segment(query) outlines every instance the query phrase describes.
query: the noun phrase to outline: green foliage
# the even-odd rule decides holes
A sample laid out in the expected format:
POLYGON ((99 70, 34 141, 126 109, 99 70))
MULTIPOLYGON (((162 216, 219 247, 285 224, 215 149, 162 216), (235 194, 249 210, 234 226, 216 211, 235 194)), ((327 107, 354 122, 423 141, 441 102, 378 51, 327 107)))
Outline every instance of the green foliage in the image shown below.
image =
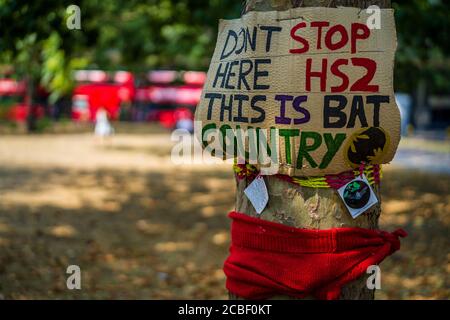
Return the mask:
POLYGON ((17 77, 28 79, 32 84, 42 83, 51 93, 51 100, 55 100, 60 96, 69 92, 72 86, 72 79, 71 72, 77 68, 84 67, 88 64, 88 60, 81 52, 85 42, 76 40, 80 35, 67 29, 65 22, 65 9, 67 4, 54 1, 24 1, 0 0, 0 19, 2 26, 0 33, 0 64, 11 64, 17 77))
POLYGON ((43 118, 38 119, 36 123, 36 132, 44 132, 48 129, 51 128, 52 124, 52 120, 50 118, 46 117, 41 117, 43 118))
POLYGON ((171 0, 149 1, 144 4, 140 1, 131 0, 119 2, 113 1, 99 2, 93 1, 88 4, 88 11, 98 6, 103 8, 96 17, 97 24, 101 20, 101 27, 98 34, 95 58, 98 67, 105 69, 122 66, 134 70, 141 70, 151 68, 171 68, 206 69, 214 48, 218 23, 219 18, 231 18, 239 16, 241 2, 230 3, 226 1, 171 0))
POLYGON ((80 1, 76 4, 81 8, 81 30, 69 30, 66 25, 67 14, 66 9, 73 1, 26 1, 0 0, 0 20, 2 24, 0 31, 0 63, 13 65, 17 76, 31 78, 35 83, 39 82, 49 90, 53 101, 70 91, 73 85, 71 73, 76 69, 88 67, 110 70, 122 69, 141 70, 152 68, 169 68, 206 69, 214 48, 218 19, 238 17, 241 5, 238 1, 231 5, 225 1, 173 0, 149 1, 145 3, 135 0, 102 0, 80 1))
POLYGON ((73 86, 72 76, 73 70, 84 68, 88 63, 88 58, 78 57, 68 58, 65 51, 61 49, 61 40, 60 36, 57 32, 53 32, 43 43, 42 54, 41 83, 43 85, 50 91, 50 102, 55 102, 61 95, 69 93, 73 86))
POLYGON ((395 78, 395 89, 408 92, 415 89, 419 79, 426 79, 430 86, 434 92, 448 92, 450 87, 450 6, 447 0, 399 0, 393 2, 392 6, 395 10, 398 40, 398 50, 396 55, 395 78))

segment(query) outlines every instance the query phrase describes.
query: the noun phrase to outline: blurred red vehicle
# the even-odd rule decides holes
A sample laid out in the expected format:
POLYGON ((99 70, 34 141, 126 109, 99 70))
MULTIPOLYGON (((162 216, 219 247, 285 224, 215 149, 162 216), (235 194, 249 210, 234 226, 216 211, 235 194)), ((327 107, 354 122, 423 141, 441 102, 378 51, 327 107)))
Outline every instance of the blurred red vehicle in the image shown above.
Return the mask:
POLYGON ((75 79, 79 84, 74 88, 72 99, 72 119, 79 121, 95 121, 95 119, 98 109, 103 108, 105 109, 110 120, 118 120, 121 110, 125 106, 131 106, 135 94, 134 77, 130 72, 122 71, 115 72, 112 80, 110 81, 106 72, 99 70, 82 70, 75 73, 75 79))
POLYGON ((196 72, 190 71, 182 73, 182 80, 177 82, 179 73, 175 71, 152 71, 147 74, 148 85, 138 87, 136 91, 135 112, 135 116, 138 120, 155 121, 161 123, 164 127, 172 129, 177 127, 181 123, 186 123, 188 119, 192 123, 194 115, 194 110, 200 99, 203 85, 206 77, 205 72, 196 72))
POLYGON ((82 70, 75 73, 75 78, 78 83, 73 92, 72 103, 72 119, 80 121, 95 121, 95 117, 99 108, 104 108, 107 112, 110 120, 125 119, 137 121, 155 121, 167 128, 173 129, 180 123, 186 124, 188 120, 193 122, 194 110, 200 99, 202 89, 206 76, 205 72, 150 71, 147 75, 145 84, 135 87, 134 77, 130 72, 120 71, 115 73, 113 79, 109 80, 108 75, 105 71, 97 70, 82 70))
MULTIPOLYGON (((0 119, 17 122, 24 122, 27 120, 29 113, 29 108, 27 104, 27 89, 25 81, 19 81, 9 78, 0 79, 0 119)), ((42 118, 45 114, 45 108, 44 104, 48 94, 40 86, 37 90, 36 100, 31 107, 31 110, 34 114, 35 118, 42 118)))

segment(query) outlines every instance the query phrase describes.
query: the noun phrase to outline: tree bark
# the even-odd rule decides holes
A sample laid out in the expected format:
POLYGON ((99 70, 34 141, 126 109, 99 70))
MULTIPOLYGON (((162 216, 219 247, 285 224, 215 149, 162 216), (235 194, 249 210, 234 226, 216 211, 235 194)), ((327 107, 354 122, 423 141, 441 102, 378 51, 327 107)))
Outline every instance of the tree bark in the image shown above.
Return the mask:
POLYGON ((25 101, 27 109, 28 112, 26 121, 27 125, 27 129, 28 133, 32 133, 37 131, 37 125, 36 112, 34 109, 34 104, 36 97, 37 86, 37 82, 31 74, 30 76, 26 77, 26 96, 25 101))
MULTIPOLYGON (((349 214, 335 190, 330 188, 312 188, 298 186, 272 176, 264 176, 269 195, 269 202, 260 217, 267 220, 299 228, 316 229, 324 229, 344 227, 358 227, 372 229, 378 229, 378 220, 381 210, 381 200, 379 187, 375 185, 374 190, 379 200, 378 204, 368 212, 354 219, 349 214)), ((332 7, 341 6, 366 8, 370 5, 377 5, 381 8, 390 7, 390 0, 288 0, 248 0, 244 2, 243 14, 249 11, 270 11, 275 10, 280 11, 302 6, 307 7, 332 7)), ((348 284, 342 289, 340 299, 374 299, 374 290, 369 290, 366 285, 368 274, 348 284)), ((256 217, 256 212, 243 191, 251 181, 244 179, 237 180, 236 211, 256 217)), ((291 299, 284 296, 279 296, 274 299, 291 299)), ((230 298, 238 299, 240 298, 230 293, 230 298)))

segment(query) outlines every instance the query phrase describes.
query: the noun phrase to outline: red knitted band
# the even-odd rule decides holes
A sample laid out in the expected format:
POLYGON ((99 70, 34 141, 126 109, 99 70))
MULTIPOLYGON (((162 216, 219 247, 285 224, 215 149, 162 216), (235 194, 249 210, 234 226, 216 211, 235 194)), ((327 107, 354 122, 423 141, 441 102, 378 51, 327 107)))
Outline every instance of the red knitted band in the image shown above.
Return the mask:
POLYGON ((310 230, 291 227, 248 216, 241 213, 232 212, 228 215, 233 219, 232 228, 232 242, 229 256, 224 265, 224 271, 227 276, 227 289, 238 296, 249 299, 263 299, 279 294, 302 298, 308 295, 312 295, 322 299, 338 299, 342 286, 362 276, 370 265, 375 265, 381 262, 384 258, 400 248, 400 242, 398 238, 406 236, 406 232, 400 229, 392 233, 376 230, 371 230, 359 228, 336 228, 324 230, 310 230))

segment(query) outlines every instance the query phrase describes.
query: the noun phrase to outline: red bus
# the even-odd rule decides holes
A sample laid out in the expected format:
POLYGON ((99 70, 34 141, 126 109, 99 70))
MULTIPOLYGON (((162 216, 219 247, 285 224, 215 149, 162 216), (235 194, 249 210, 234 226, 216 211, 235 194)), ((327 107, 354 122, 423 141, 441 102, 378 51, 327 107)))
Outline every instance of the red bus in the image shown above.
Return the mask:
MULTIPOLYGON (((0 81, 0 119, 17 122, 25 122, 27 119, 29 114, 29 110, 27 98, 27 89, 26 82, 8 78, 2 78, 0 81)), ((45 114, 45 110, 46 100, 48 95, 43 88, 39 87, 37 89, 36 99, 31 107, 32 112, 34 112, 36 118, 42 118, 45 114)))
POLYGON ((83 70, 75 72, 75 79, 79 84, 74 88, 72 99, 72 119, 79 121, 95 121, 96 112, 101 108, 105 108, 110 120, 118 120, 122 108, 131 107, 132 102, 135 94, 134 77, 130 72, 124 71, 119 71, 115 72, 112 79, 109 79, 108 75, 105 71, 97 70, 83 70))
POLYGON ((147 84, 137 88, 136 93, 134 111, 134 117, 136 120, 153 121, 161 123, 164 127, 174 129, 180 121, 193 120, 194 110, 200 99, 203 85, 205 81, 206 75, 204 72, 197 72, 189 71, 185 72, 169 71, 152 71, 147 74, 147 84))

